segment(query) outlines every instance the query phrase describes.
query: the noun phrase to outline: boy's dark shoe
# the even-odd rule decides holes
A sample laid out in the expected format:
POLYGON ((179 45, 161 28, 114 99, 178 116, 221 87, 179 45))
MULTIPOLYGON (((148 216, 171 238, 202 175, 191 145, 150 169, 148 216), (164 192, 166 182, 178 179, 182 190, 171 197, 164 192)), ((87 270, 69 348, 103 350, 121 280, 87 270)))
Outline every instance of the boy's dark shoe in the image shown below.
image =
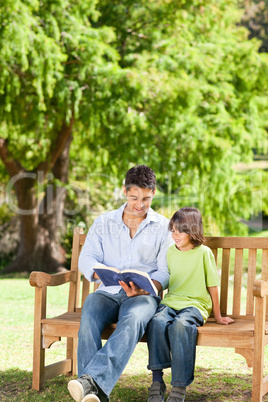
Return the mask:
POLYGON ((154 381, 149 389, 149 392, 147 402, 163 402, 166 388, 166 386, 164 382, 162 383, 155 381, 155 383, 154 381))
POLYGON ((69 381, 68 385, 68 389, 73 399, 77 402, 107 402, 110 400, 97 385, 91 377, 90 375, 83 375, 76 380, 69 381))

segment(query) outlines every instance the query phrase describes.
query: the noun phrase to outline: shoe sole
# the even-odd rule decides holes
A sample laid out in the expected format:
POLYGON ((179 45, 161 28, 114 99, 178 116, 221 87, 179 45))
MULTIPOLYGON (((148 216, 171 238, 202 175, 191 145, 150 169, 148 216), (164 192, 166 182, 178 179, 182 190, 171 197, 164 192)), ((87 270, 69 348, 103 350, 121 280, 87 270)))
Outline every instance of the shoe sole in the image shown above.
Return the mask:
POLYGON ((98 395, 92 394, 87 394, 82 400, 81 402, 100 402, 100 399, 96 396, 98 395))
POLYGON ((77 402, 81 402, 83 398, 83 387, 81 383, 79 381, 75 380, 71 380, 70 382, 69 380, 68 387, 67 385, 70 394, 75 401, 77 402))

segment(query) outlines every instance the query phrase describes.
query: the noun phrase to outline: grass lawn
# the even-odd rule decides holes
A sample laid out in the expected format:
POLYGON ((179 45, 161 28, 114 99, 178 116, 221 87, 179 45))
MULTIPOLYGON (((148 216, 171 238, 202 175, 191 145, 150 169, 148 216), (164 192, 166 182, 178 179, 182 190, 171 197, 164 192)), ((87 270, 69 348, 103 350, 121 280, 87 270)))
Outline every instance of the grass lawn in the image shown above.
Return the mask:
MULTIPOLYGON (((31 386, 33 325, 34 305, 34 289, 29 285, 28 277, 0 277, 0 322, 1 326, 0 337, 0 401, 71 401, 67 388, 67 383, 70 378, 62 376, 47 381, 44 389, 40 392, 32 391, 31 386)), ((251 392, 252 369, 248 368, 243 357, 235 354, 233 349, 197 347, 197 355, 195 380, 187 389, 187 401, 251 401, 251 392)), ((147 389, 150 385, 151 379, 150 372, 146 369, 148 355, 146 344, 139 344, 115 388, 110 396, 110 402, 116 402, 147 401, 147 389)), ((67 303, 68 285, 50 289, 48 291, 48 314, 62 313, 66 308, 67 303)), ((65 350, 65 345, 64 341, 54 344, 48 352, 47 364, 51 363, 58 359, 63 358, 65 350)), ((165 370, 165 381, 167 385, 170 381, 170 370, 165 370)), ((267 395, 262 401, 268 401, 267 395)), ((268 371, 268 365, 265 370, 266 375, 268 371)), ((268 349, 266 353, 268 359, 268 349)))

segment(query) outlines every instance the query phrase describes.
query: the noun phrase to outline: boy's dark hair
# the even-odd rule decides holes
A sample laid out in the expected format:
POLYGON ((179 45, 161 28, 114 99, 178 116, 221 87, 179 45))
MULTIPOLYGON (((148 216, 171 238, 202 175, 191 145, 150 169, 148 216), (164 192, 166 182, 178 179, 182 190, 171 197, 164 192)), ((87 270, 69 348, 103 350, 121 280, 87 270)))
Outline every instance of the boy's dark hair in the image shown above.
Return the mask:
POLYGON ((140 188, 145 188, 150 189, 154 191, 156 187, 156 177, 154 172, 152 169, 145 165, 139 165, 130 169, 129 169, 126 175, 125 182, 125 186, 126 190, 129 190, 132 186, 136 186, 140 188))
POLYGON ((169 231, 173 230, 174 228, 181 232, 189 234, 190 238, 190 242, 196 247, 204 243, 203 228, 202 218, 199 210, 195 208, 189 207, 184 207, 174 213, 169 223, 169 231))

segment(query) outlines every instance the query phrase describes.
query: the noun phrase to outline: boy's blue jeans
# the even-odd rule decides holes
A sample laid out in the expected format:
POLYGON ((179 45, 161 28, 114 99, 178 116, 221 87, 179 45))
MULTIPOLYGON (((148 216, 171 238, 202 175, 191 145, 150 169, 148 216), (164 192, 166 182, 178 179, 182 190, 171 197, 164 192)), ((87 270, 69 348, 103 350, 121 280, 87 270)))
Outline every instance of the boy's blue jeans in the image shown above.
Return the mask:
POLYGON ((155 315, 148 325, 147 332, 147 340, 149 352, 149 362, 148 369, 153 370, 160 370, 166 368, 171 367, 172 378, 171 385, 175 386, 186 387, 194 380, 194 373, 196 350, 197 327, 202 326, 204 321, 202 316, 198 309, 194 307, 190 307, 177 311, 165 305, 160 305, 155 315))
POLYGON ((78 376, 80 377, 84 374, 89 374, 108 397, 118 380, 134 350, 136 345, 143 335, 145 331, 147 324, 154 315, 161 298, 150 295, 144 295, 133 297, 128 297, 122 288, 119 293, 115 294, 99 291, 89 294, 84 304, 82 311, 81 322, 78 337, 78 376), (109 324, 117 322, 117 327, 102 348, 101 334, 105 327, 109 324))

